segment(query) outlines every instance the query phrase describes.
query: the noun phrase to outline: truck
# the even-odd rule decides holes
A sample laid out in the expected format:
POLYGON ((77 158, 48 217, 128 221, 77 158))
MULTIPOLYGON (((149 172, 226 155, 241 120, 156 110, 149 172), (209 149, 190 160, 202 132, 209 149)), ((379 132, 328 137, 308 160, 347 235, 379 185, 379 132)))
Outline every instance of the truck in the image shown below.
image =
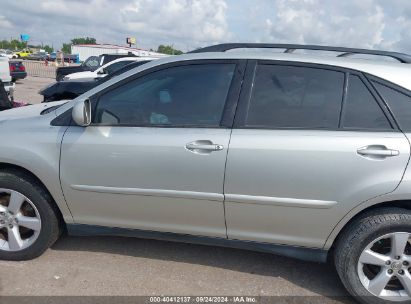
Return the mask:
POLYGON ((98 68, 106 64, 107 63, 119 58, 126 57, 132 57, 137 56, 130 52, 123 54, 105 54, 98 56, 91 56, 84 61, 81 65, 76 66, 60 67, 56 69, 56 81, 60 81, 67 75, 78 72, 89 71, 94 71, 98 68))

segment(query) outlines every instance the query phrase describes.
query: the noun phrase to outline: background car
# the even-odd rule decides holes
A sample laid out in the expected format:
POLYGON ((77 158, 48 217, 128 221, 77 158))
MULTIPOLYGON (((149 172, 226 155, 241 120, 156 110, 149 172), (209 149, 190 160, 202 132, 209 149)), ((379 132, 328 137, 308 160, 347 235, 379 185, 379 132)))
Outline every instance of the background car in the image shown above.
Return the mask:
POLYGON ((0 56, 4 56, 10 58, 8 59, 12 59, 14 54, 14 52, 10 50, 0 50, 0 56))
POLYGON ((114 77, 123 73, 133 68, 149 62, 151 62, 148 60, 144 61, 139 61, 127 64, 127 65, 117 70, 110 73, 105 77, 95 78, 73 79, 74 80, 61 81, 53 83, 45 87, 39 91, 39 94, 43 96, 44 100, 43 102, 49 102, 63 100, 73 99, 93 88, 109 80, 114 77))
POLYGON ((49 57, 49 61, 51 61, 53 62, 57 60, 61 60, 62 57, 63 59, 63 61, 66 62, 77 62, 78 60, 78 55, 74 54, 63 54, 61 55, 60 53, 52 52, 49 57))
POLYGON ((86 78, 99 78, 104 77, 133 62, 144 61, 150 61, 158 58, 146 57, 139 57, 133 56, 135 57, 124 57, 113 60, 93 71, 87 71, 79 72, 67 75, 63 79, 63 81, 86 78))
POLYGON ((27 60, 44 61, 49 59, 49 54, 46 52, 38 52, 30 54, 26 57, 27 60))
POLYGON ((119 58, 130 57, 135 57, 137 56, 130 52, 126 54, 105 54, 97 56, 91 56, 80 65, 78 66, 58 67, 56 71, 56 80, 59 81, 63 79, 67 75, 78 72, 85 71, 93 71, 101 66, 106 64, 109 62, 119 58))
POLYGON ((23 50, 15 52, 13 56, 13 58, 23 58, 28 56, 32 54, 32 51, 27 49, 28 50, 23 50))
POLYGON ((14 82, 19 79, 23 79, 27 77, 27 73, 24 65, 23 62, 19 61, 10 61, 9 63, 10 73, 13 82, 14 82))

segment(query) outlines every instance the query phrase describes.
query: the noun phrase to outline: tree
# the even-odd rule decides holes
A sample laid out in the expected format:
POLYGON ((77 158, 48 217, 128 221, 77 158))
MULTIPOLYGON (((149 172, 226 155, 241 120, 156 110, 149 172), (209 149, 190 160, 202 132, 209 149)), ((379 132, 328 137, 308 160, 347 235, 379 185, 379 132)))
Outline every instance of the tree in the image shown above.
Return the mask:
POLYGON ((53 47, 48 45, 44 45, 42 48, 48 53, 52 53, 54 52, 54 48, 53 47))
POLYGON ((8 40, 4 40, 0 41, 0 48, 3 49, 18 50, 26 48, 26 43, 16 39, 14 39, 10 41, 8 40))
POLYGON ((43 45, 28 45, 29 48, 39 49, 43 49, 46 52, 50 53, 54 52, 54 51, 53 47, 52 47, 48 45, 45 45, 41 44, 43 45))
POLYGON ((91 37, 86 37, 84 38, 75 38, 71 39, 71 44, 75 45, 80 44, 96 44, 96 39, 91 37))
POLYGON ((179 55, 183 54, 183 52, 179 50, 173 48, 173 46, 167 45, 159 45, 157 52, 160 53, 171 55, 179 55))
POLYGON ((70 43, 63 43, 63 46, 61 50, 62 52, 67 54, 71 54, 71 47, 72 45, 85 44, 96 44, 96 39, 91 37, 86 37, 84 38, 73 38, 70 43))
POLYGON ((71 54, 71 44, 69 43, 63 43, 63 47, 62 47, 61 51, 66 54, 71 54))

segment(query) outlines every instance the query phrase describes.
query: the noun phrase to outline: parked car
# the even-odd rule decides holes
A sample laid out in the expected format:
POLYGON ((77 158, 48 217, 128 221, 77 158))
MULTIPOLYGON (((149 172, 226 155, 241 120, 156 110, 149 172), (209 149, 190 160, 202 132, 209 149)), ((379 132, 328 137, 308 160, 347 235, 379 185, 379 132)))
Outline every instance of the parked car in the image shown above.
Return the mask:
POLYGON ((27 57, 32 54, 32 51, 27 49, 28 50, 23 50, 15 52, 13 56, 14 59, 18 58, 22 58, 27 57))
POLYGON ((24 65, 23 62, 19 61, 10 61, 9 64, 10 74, 12 78, 13 83, 14 82, 18 79, 23 79, 27 77, 27 73, 24 65))
POLYGON ((0 50, 0 56, 2 56, 6 57, 10 59, 12 59, 14 54, 11 50, 0 50))
POLYGON ((130 63, 116 71, 114 71, 105 77, 91 78, 76 79, 72 80, 62 81, 56 82, 45 87, 39 91, 39 94, 43 96, 44 100, 43 102, 48 102, 73 99, 93 88, 111 79, 112 78, 140 65, 150 62, 149 59, 145 61, 139 61, 130 63))
POLYGON ((35 52, 37 53, 33 53, 27 56, 26 57, 27 60, 42 61, 49 60, 49 56, 51 56, 46 52, 35 52))
POLYGON ((28 103, 22 102, 16 102, 11 99, 9 94, 5 89, 3 82, 2 82, 0 78, 0 111, 8 110, 14 108, 30 105, 28 103))
POLYGON ((411 300, 410 258, 411 208, 410 136, 411 132, 411 56, 399 53, 335 47, 239 43, 218 45, 197 50, 193 53, 156 60, 123 73, 90 90, 74 100, 35 105, 0 113, 0 213, 1 232, 0 259, 23 260, 38 257, 58 238, 62 230, 74 235, 126 235, 246 248, 314 261, 334 260, 338 274, 349 292, 364 303, 387 303, 411 300), (340 52, 338 57, 292 54, 298 49, 340 52), (349 58, 356 53, 390 57, 400 62, 393 62, 349 58), (285 54, 261 52, 258 48, 285 49, 285 54), (248 53, 236 49, 252 48, 248 53))
POLYGON ((105 77, 111 73, 116 71, 133 62, 138 62, 140 61, 145 62, 157 59, 158 58, 146 57, 122 57, 124 58, 119 58, 112 61, 104 65, 93 71, 87 71, 79 72, 67 75, 63 79, 63 81, 79 79, 88 78, 100 78, 105 77))
POLYGON ((0 56, 0 80, 1 80, 5 90, 6 91, 8 95, 10 100, 13 100, 14 91, 15 85, 12 81, 12 77, 10 74, 9 60, 8 57, 0 56))
POLYGON ((74 54, 64 54, 62 55, 55 52, 54 52, 50 54, 49 59, 49 60, 53 62, 57 60, 57 57, 59 61, 60 60, 63 58, 63 61, 66 62, 77 62, 78 58, 78 55, 74 54), (62 56, 64 57, 61 57, 62 56))
POLYGON ((93 71, 109 62, 119 58, 132 57, 136 56, 130 52, 126 54, 105 54, 98 56, 91 56, 79 66, 59 67, 56 71, 56 80, 59 81, 63 79, 67 75, 78 72, 87 71, 93 71))

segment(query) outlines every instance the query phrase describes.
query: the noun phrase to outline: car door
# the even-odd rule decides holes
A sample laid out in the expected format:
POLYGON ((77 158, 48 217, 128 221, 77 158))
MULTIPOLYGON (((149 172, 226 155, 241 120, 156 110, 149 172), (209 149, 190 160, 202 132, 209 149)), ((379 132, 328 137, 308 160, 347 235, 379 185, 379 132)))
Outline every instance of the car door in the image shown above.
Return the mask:
POLYGON ((293 63, 262 62, 250 62, 245 78, 246 84, 242 94, 231 139, 227 162, 225 185, 225 204, 228 238, 321 248, 334 227, 348 211, 361 202, 394 190, 400 182, 410 155, 409 144, 404 134, 400 132, 366 78, 360 73, 327 66, 293 63))
POLYGON ((223 185, 225 164, 233 117, 242 79, 242 71, 238 62, 233 60, 213 61, 187 61, 153 68, 105 89, 91 99, 94 106, 93 123, 87 127, 70 126, 63 138, 61 155, 61 181, 64 194, 76 223, 130 228, 209 236, 226 237, 223 201, 223 185))

